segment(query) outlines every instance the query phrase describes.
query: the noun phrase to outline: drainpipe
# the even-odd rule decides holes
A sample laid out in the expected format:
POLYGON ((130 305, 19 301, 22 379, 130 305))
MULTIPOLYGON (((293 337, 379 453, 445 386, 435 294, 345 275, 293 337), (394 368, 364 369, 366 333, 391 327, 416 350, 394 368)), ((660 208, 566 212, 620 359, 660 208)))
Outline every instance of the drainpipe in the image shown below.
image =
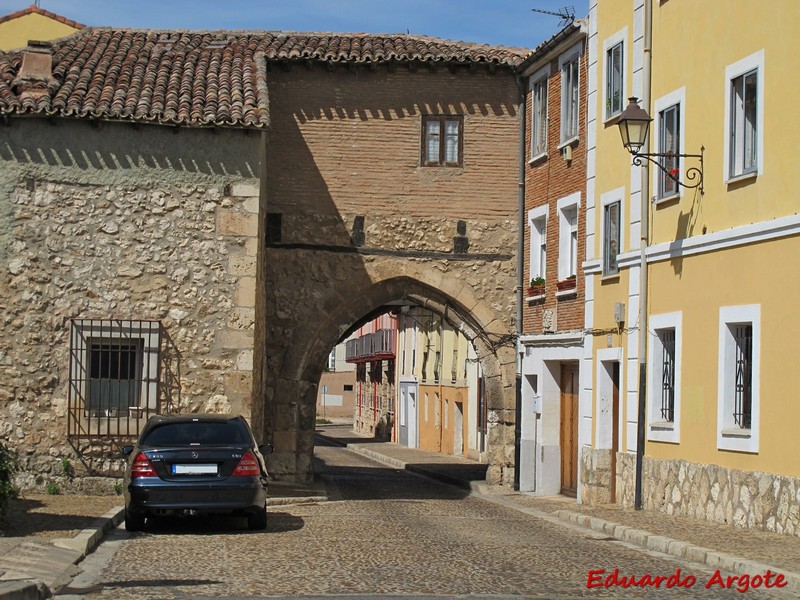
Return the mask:
POLYGON ((518 279, 516 289, 516 326, 517 336, 516 340, 517 366, 515 382, 515 453, 514 490, 520 489, 521 433, 522 393, 522 355, 520 351, 520 337, 522 333, 523 325, 524 251, 525 213, 525 151, 526 115, 526 97, 521 76, 518 72, 515 77, 519 95, 519 141, 518 158, 519 162, 518 173, 518 200, 519 208, 517 250, 517 273, 518 279))
MULTIPOLYGON (((650 196, 649 192, 650 186, 649 169, 646 160, 641 169, 641 212, 639 322, 639 385, 638 396, 637 441, 635 491, 635 509, 640 511, 643 507, 642 488, 643 466, 646 426, 646 396, 647 382, 646 359, 648 328, 647 297, 648 286, 646 252, 648 241, 650 196)), ((650 100, 651 90, 652 9, 650 0, 644 0, 644 28, 642 106, 651 114, 650 100)), ((649 135, 645 152, 649 152, 649 135)))

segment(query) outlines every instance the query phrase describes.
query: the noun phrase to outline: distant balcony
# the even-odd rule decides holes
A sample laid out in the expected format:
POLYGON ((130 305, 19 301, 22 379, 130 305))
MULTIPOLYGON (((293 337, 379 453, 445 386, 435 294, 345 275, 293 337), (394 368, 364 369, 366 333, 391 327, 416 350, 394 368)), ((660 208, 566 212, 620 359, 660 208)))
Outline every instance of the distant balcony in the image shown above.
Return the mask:
POLYGON ((376 360, 391 359, 395 358, 396 348, 396 330, 390 329, 381 329, 376 332, 362 336, 356 339, 351 340, 346 343, 346 362, 353 363, 366 362, 376 360))

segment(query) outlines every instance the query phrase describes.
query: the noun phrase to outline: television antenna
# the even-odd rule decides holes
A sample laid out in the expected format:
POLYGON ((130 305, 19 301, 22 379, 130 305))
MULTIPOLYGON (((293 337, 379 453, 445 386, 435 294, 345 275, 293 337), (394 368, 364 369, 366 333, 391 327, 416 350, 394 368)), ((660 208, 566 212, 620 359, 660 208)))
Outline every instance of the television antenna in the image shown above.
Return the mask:
POLYGON ((556 12, 540 9, 530 9, 531 11, 558 17, 560 18, 559 26, 563 27, 572 23, 575 21, 575 11, 573 6, 569 6, 563 8, 556 12))

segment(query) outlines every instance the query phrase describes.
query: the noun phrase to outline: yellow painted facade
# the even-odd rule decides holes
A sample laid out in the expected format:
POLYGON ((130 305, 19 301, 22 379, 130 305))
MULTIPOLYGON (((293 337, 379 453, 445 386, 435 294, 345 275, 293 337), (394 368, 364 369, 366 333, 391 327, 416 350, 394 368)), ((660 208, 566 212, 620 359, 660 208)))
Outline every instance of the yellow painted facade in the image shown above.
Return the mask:
MULTIPOLYGON (((793 184, 796 141, 800 130, 793 105, 800 96, 800 81, 793 66, 800 44, 794 28, 800 17, 800 4, 794 0, 776 0, 767 11, 755 11, 748 0, 655 0, 591 0, 591 16, 597 31, 590 40, 590 65, 598 84, 590 93, 589 127, 594 129, 593 168, 588 175, 588 204, 595 228, 588 241, 586 266, 591 337, 586 349, 594 364, 616 348, 624 372, 620 383, 619 449, 633 454, 636 449, 639 342, 639 283, 642 167, 631 166, 631 157, 622 145, 615 117, 607 118, 608 49, 623 41, 623 93, 646 100, 642 105, 653 119, 645 152, 664 151, 657 144, 670 107, 679 106, 680 153, 698 154, 704 146, 704 191, 680 188, 680 194, 661 200, 658 196, 656 167, 650 166, 644 195, 649 225, 647 229, 648 400, 645 457, 719 466, 730 470, 800 477, 796 424, 800 419, 800 403, 793 397, 800 384, 793 343, 800 335, 800 318, 795 307, 800 287, 800 270, 796 258, 800 249, 800 198, 793 184), (730 398, 735 397, 738 340, 733 333, 738 326, 752 326, 752 355, 742 361, 752 373, 752 426, 731 425, 730 398), (661 404, 663 362, 664 334, 676 330, 676 423, 662 420, 654 403, 661 404), (622 203, 622 234, 618 275, 604 274, 604 204, 618 196, 622 203), (648 7, 652 24, 652 53, 644 50, 648 7), (756 103, 740 102, 739 81, 757 82, 744 93, 756 103), (615 303, 625 304, 625 321, 620 325, 614 321, 615 303), (731 155, 742 153, 742 165, 731 166, 731 155), (646 60, 651 55, 649 84, 646 60)), ((591 406, 592 449, 602 448, 602 386, 597 368, 592 365, 591 406)), ((679 177, 686 183, 687 168, 700 165, 695 159, 683 159, 679 177)))
POLYGON ((67 23, 63 23, 48 16, 34 12, 30 12, 20 16, 0 22, 0 50, 5 51, 27 47, 29 40, 46 41, 68 36, 80 29, 67 23))
POLYGON ((401 333, 399 339, 400 368, 397 373, 399 381, 412 379, 418 384, 417 423, 418 447, 423 450, 468 456, 470 425, 475 416, 470 409, 469 380, 474 368, 469 368, 470 350, 467 338, 440 316, 421 308, 413 308, 401 317, 401 333))

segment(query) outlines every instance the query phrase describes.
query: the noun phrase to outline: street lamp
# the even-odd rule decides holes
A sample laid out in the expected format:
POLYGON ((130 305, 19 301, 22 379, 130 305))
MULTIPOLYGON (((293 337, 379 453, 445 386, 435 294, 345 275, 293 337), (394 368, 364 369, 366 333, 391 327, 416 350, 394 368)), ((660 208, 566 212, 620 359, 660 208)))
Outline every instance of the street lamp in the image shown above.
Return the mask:
POLYGON ((661 153, 648 153, 640 151, 644 145, 652 119, 644 109, 640 107, 636 97, 629 97, 629 104, 620 115, 617 121, 624 147, 632 154, 634 165, 641 166, 643 159, 650 161, 658 167, 663 173, 677 184, 690 189, 698 188, 702 196, 704 192, 703 185, 703 159, 704 147, 701 146, 700 154, 681 154, 673 152, 661 153), (699 159, 700 167, 691 167, 686 170, 685 179, 694 182, 693 184, 686 183, 680 180, 678 169, 667 169, 664 164, 665 159, 674 159, 677 158, 694 158, 699 159))

